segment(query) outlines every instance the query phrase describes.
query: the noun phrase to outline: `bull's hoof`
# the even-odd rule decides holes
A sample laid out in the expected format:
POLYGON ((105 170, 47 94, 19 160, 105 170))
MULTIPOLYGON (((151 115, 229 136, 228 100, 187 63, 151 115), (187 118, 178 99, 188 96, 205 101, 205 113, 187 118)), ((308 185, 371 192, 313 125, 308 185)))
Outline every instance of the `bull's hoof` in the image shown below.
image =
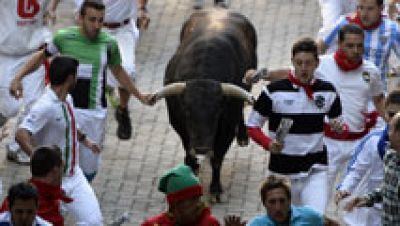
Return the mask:
POLYGON ((228 201, 228 200, 226 196, 227 195, 225 195, 221 193, 222 194, 211 194, 210 193, 209 198, 208 202, 212 205, 213 204, 218 204, 227 203, 228 201))
POLYGON ((246 138, 237 138, 237 143, 240 147, 244 147, 249 145, 249 141, 248 137, 246 138))

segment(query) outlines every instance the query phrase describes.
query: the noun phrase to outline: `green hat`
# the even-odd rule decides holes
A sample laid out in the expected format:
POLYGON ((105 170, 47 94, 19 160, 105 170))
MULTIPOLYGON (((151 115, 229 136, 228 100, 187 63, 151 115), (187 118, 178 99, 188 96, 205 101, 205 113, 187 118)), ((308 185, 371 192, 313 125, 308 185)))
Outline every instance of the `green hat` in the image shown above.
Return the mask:
POLYGON ((180 201, 197 196, 203 195, 202 187, 199 180, 193 173, 190 167, 183 164, 179 164, 179 165, 171 169, 162 176, 161 177, 159 183, 158 190, 163 193, 167 195, 167 199, 168 203, 172 203, 180 201))

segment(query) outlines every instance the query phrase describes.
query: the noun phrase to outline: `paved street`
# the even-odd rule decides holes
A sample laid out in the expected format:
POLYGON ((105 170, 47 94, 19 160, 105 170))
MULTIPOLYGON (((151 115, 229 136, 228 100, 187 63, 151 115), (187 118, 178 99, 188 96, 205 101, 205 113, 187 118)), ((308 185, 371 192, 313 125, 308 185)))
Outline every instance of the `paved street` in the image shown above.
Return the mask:
MULTIPOLYGON (((129 141, 119 141, 115 134, 116 128, 113 110, 110 110, 103 158, 102 167, 93 185, 98 196, 106 222, 110 221, 127 210, 131 215, 130 221, 125 225, 138 225, 146 217, 161 212, 166 206, 163 195, 157 191, 157 185, 158 177, 167 169, 183 161, 183 150, 179 138, 169 124, 165 104, 162 100, 153 107, 142 106, 138 101, 132 99, 130 108, 133 123, 134 135, 129 141)), ((258 47, 259 65, 271 68, 289 64, 290 56, 290 48, 293 41, 299 37, 316 35, 320 22, 319 7, 316 0, 231 0, 231 9, 242 13, 250 18, 257 30, 259 42, 258 47)), ((192 8, 193 0, 149 0, 149 9, 151 20, 149 29, 141 35, 137 50, 138 84, 139 89, 145 92, 153 92, 161 87, 166 64, 174 52, 178 42, 178 36, 182 22, 193 12, 192 8)), ((237 214, 242 216, 246 219, 264 211, 259 199, 258 191, 260 182, 267 173, 268 154, 253 143, 249 147, 241 148, 234 143, 227 155, 222 170, 222 182, 228 202, 212 206, 213 213, 221 220, 225 214, 237 214)), ((6 160, 4 145, 7 140, 0 145, 0 175, 3 181, 3 195, 10 184, 26 179, 29 173, 29 168, 25 166, 19 166, 6 160)), ((58 9, 59 19, 55 29, 61 27, 72 24, 73 0, 63 0, 58 9)), ((207 161, 203 161, 201 177, 207 187, 211 171, 207 161)), ((254 96, 259 95, 260 84, 253 89, 254 96)), ((206 0, 208 8, 213 6, 211 0, 206 0)))

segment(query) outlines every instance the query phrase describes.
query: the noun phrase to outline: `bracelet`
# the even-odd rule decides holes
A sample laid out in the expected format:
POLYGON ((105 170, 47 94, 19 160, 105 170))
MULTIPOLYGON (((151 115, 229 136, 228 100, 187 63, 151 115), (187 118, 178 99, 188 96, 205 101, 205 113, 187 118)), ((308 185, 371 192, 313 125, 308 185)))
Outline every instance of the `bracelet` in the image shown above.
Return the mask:
POLYGON ((86 134, 81 134, 78 138, 79 143, 80 142, 83 142, 86 138, 86 134))

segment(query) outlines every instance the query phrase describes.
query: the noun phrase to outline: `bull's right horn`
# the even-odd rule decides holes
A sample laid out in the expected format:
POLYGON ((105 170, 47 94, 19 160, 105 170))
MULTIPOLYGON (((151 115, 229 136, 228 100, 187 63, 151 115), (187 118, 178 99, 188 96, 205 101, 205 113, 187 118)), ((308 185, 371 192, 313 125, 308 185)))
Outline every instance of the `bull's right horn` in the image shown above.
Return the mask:
POLYGON ((226 96, 230 96, 238 98, 248 102, 248 103, 252 104, 255 102, 254 98, 251 93, 240 87, 239 86, 227 83, 221 83, 221 87, 224 95, 226 96))
POLYGON ((165 86, 154 94, 153 99, 153 101, 157 101, 163 98, 170 96, 180 95, 184 90, 186 86, 186 83, 182 82, 175 82, 177 83, 172 83, 165 86))

